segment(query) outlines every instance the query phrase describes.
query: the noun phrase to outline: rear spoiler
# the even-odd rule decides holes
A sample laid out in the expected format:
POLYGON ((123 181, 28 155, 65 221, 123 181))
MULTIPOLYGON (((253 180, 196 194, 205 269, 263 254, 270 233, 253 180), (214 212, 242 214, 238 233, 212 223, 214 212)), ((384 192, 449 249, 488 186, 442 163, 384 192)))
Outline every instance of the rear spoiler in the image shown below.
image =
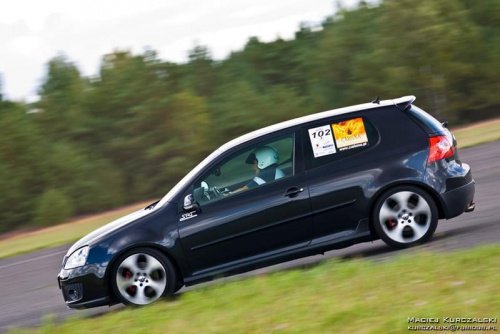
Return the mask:
POLYGON ((399 109, 403 111, 409 108, 416 99, 416 97, 412 95, 410 96, 406 96, 396 99, 393 100, 394 105, 399 109))

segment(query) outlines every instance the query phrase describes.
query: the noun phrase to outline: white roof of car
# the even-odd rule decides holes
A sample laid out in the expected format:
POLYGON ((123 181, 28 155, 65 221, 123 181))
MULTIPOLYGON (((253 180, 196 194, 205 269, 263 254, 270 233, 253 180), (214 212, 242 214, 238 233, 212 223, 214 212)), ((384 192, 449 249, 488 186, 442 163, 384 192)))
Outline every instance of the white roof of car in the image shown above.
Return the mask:
POLYGON ((411 103, 416 99, 415 96, 405 96, 403 97, 391 100, 384 100, 379 103, 367 103, 346 107, 331 110, 317 113, 286 121, 279 123, 245 134, 230 141, 221 146, 218 150, 222 153, 231 148, 245 142, 259 137, 263 135, 312 121, 362 110, 370 109, 410 102, 411 103))
POLYGON ((353 112, 358 111, 396 105, 404 103, 411 103, 417 98, 411 95, 389 100, 383 100, 378 103, 367 103, 325 111, 282 122, 245 134, 230 141, 220 147, 212 153, 192 170, 173 188, 165 195, 155 208, 155 209, 160 207, 174 197, 176 193, 202 169, 220 155, 226 151, 238 145, 259 137, 263 135, 312 121, 353 112))

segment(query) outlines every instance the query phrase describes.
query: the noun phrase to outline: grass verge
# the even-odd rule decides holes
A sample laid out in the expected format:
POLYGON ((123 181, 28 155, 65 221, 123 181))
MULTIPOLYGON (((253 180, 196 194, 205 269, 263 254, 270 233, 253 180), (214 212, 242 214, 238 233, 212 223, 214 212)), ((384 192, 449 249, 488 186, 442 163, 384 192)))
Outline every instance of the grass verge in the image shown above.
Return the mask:
POLYGON ((275 331, 289 333, 407 333, 409 325, 408 317, 427 317, 440 318, 440 325, 445 325, 442 317, 498 317, 500 313, 500 269, 500 244, 450 253, 408 252, 389 261, 377 262, 361 259, 344 261, 330 260, 312 268, 286 271, 218 284, 181 294, 175 301, 161 301, 148 307, 123 309, 90 319, 68 319, 59 324, 47 320, 41 327, 25 332, 40 333, 185 333, 266 333, 275 331))
POLYGON ((491 120, 483 122, 452 130, 455 135, 457 139, 459 148, 469 147, 484 143, 500 140, 500 119, 491 120))
POLYGON ((53 226, 29 232, 25 232, 0 241, 0 259, 1 259, 37 250, 65 244, 76 240, 98 228, 131 212, 144 207, 154 201, 147 201, 149 202, 137 203, 129 206, 84 218, 67 223, 53 226))
MULTIPOLYGON (((146 206, 152 201, 132 205, 128 207, 100 214, 73 222, 59 225, 32 232, 22 233, 13 237, 0 240, 0 259, 33 251, 39 249, 47 248, 71 242, 76 240, 97 228, 130 212, 146 206)), ((500 140, 500 119, 496 119, 471 125, 466 127, 453 130, 458 140, 459 147, 463 148, 497 140, 500 140)))

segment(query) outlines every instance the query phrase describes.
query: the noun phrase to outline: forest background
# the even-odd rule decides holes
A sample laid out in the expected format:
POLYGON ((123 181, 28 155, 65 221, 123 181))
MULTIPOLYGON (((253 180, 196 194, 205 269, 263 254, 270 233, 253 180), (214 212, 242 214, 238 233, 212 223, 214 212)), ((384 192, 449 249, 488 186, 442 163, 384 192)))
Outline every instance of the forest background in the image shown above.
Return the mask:
POLYGON ((500 96, 500 2, 496 0, 386 0, 375 6, 360 3, 355 9, 339 11, 317 26, 301 24, 292 40, 277 39, 269 44, 250 37, 243 50, 233 52, 224 60, 213 60, 208 46, 198 45, 188 52, 189 61, 179 64, 163 61, 150 49, 140 54, 119 50, 103 56, 99 73, 89 77, 83 76, 75 64, 62 54, 47 62, 47 74, 39 89, 39 102, 27 103, 3 99, 0 91, 0 233, 28 227, 59 224, 74 216, 99 212, 122 205, 160 197, 204 157, 229 139, 273 123, 321 111, 370 101, 378 95, 383 99, 412 95, 417 95, 417 105, 441 120, 455 126, 499 116, 500 96))

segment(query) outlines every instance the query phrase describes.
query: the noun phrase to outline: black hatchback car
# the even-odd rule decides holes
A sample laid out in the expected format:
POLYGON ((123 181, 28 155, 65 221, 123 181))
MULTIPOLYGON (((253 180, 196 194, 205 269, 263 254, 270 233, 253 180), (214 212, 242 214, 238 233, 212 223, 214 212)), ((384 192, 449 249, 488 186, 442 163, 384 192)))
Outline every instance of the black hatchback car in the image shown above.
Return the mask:
POLYGON ((72 308, 84 308, 117 303, 143 305, 172 294, 182 287, 225 275, 234 274, 379 238, 391 246, 402 248, 425 242, 433 235, 439 219, 449 219, 474 209, 475 186, 469 166, 458 159, 455 137, 437 120, 413 104, 414 95, 393 100, 379 101, 319 113, 273 125, 232 140, 215 151, 190 172, 161 200, 92 232, 74 244, 64 258, 58 281, 67 305, 72 308))

